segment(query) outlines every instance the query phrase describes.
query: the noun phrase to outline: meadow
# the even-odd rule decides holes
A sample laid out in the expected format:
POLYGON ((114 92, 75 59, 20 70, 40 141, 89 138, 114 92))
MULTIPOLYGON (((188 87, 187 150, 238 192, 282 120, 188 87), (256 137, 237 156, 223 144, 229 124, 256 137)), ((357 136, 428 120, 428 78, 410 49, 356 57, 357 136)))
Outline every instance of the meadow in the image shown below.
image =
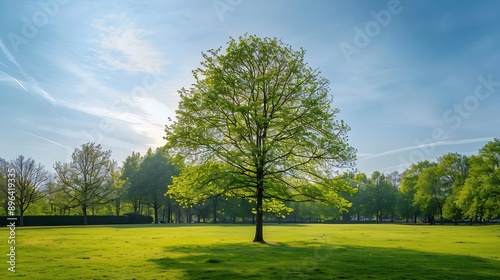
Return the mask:
MULTIPOLYGON (((8 265, 4 260, 0 279, 11 279, 264 279, 500 279, 500 226, 443 226, 382 224, 378 225, 333 225, 319 224, 285 225, 265 225, 264 232, 267 244, 252 244, 254 226, 250 225, 143 225, 44 227, 16 228, 16 273, 7 271, 8 265)), ((2 252, 8 253, 7 234, 1 247, 2 252)))

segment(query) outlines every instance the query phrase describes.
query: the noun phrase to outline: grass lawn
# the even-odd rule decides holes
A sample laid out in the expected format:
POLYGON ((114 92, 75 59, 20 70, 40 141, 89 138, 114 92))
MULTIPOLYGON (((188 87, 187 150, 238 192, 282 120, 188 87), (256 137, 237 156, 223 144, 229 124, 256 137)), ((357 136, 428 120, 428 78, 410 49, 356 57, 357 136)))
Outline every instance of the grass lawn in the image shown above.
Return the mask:
POLYGON ((8 272, 7 255, 9 251, 7 242, 8 230, 3 231, 4 241, 0 247, 4 259, 0 279, 255 279, 366 279, 370 278, 389 279, 500 279, 500 226, 354 225, 265 225, 264 236, 269 244, 252 244, 254 229, 253 225, 161 225, 62 227, 36 227, 16 228, 16 273, 8 272))

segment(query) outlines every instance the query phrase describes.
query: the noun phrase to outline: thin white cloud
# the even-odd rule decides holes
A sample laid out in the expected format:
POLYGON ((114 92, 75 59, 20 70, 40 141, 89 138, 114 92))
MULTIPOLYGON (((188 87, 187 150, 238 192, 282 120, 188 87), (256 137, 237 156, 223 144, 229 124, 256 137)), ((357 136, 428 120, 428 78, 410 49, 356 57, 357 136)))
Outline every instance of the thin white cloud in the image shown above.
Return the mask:
POLYGON ((367 157, 362 159, 358 161, 361 161, 381 157, 398 153, 411 150, 428 148, 433 147, 453 145, 458 145, 476 143, 485 142, 490 141, 494 139, 494 137, 484 137, 482 138, 475 138, 459 140, 451 141, 442 141, 411 146, 395 149, 376 154, 362 154, 367 157))
POLYGON ((27 81, 30 85, 34 92, 47 100, 54 105, 58 104, 57 103, 55 99, 39 85, 37 81, 27 73, 17 61, 4 44, 2 40, 0 38, 0 48, 9 61, 14 64, 17 68, 18 70, 27 81))
MULTIPOLYGON (((140 109, 137 110, 125 105, 120 107, 123 110, 114 110, 104 106, 69 103, 61 103, 64 107, 82 112, 94 116, 99 117, 107 121, 107 124, 111 125, 110 129, 114 128, 123 128, 129 130, 136 135, 140 135, 149 139, 149 142, 156 144, 161 142, 164 132, 164 126, 167 122, 167 118, 170 114, 168 109, 165 110, 164 115, 161 115, 159 111, 144 111, 140 109)), ((158 103, 155 107, 160 108, 165 107, 158 103)), ((147 103, 149 104, 153 104, 153 100, 147 103)))
POLYGON ((71 150, 71 148, 55 141, 48 139, 39 135, 28 132, 23 130, 18 130, 21 132, 35 137, 46 141, 51 143, 65 148, 71 150))
POLYGON ((20 87, 24 89, 25 92, 28 92, 24 85, 17 79, 11 75, 4 72, 0 70, 0 81, 8 81, 13 82, 20 86, 20 87))
POLYGON ((143 38, 154 33, 141 28, 136 27, 134 23, 129 20, 126 20, 124 15, 119 15, 111 14, 102 19, 93 21, 93 27, 100 31, 99 39, 92 41, 96 46, 95 52, 103 67, 115 70, 123 70, 129 73, 145 72, 146 73, 159 73, 167 62, 160 51, 157 50, 143 38))

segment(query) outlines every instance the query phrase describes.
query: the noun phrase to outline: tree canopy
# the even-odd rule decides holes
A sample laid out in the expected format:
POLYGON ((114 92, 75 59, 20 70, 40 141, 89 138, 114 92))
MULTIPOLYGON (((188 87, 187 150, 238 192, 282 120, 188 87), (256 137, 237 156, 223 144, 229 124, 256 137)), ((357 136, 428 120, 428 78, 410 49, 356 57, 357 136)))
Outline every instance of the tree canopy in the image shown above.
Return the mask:
POLYGON ((4 160, 0 158, 0 184, 0 189, 7 199, 10 192, 7 183, 8 174, 7 170, 11 167, 15 175, 14 178, 14 194, 16 209, 20 216, 19 225, 24 226, 24 214, 31 204, 44 197, 42 190, 46 185, 48 181, 48 173, 41 164, 36 164, 34 159, 25 157, 21 155, 10 161, 10 165, 4 160))
POLYGON ((265 205, 275 205, 282 201, 321 201, 331 203, 341 208, 350 205, 338 192, 349 192, 353 190, 345 181, 336 179, 338 169, 352 166, 355 156, 355 150, 348 143, 347 133, 350 127, 336 117, 339 110, 331 106, 332 100, 329 95, 328 80, 320 76, 320 71, 309 67, 304 59, 305 51, 301 49, 297 51, 275 38, 260 38, 253 36, 244 36, 236 40, 231 37, 224 54, 220 48, 203 53, 203 63, 193 73, 196 82, 189 88, 183 88, 179 91, 181 99, 175 121, 166 126, 166 147, 170 154, 182 158, 188 167, 173 184, 168 193, 178 199, 194 202, 191 193, 197 193, 188 189, 204 189, 207 195, 214 194, 243 197, 256 201, 257 226, 254 241, 263 243, 262 218, 265 205), (192 180, 188 174, 191 167, 201 171, 202 180, 192 180))
POLYGON ((87 226, 87 212, 88 208, 99 204, 106 203, 112 200, 111 194, 113 193, 112 172, 116 164, 111 158, 111 150, 104 151, 100 144, 90 143, 85 143, 80 148, 76 148, 71 157, 72 161, 69 163, 64 163, 56 162, 54 166, 58 181, 66 195, 71 198, 70 207, 81 207, 83 214, 83 224, 87 226))

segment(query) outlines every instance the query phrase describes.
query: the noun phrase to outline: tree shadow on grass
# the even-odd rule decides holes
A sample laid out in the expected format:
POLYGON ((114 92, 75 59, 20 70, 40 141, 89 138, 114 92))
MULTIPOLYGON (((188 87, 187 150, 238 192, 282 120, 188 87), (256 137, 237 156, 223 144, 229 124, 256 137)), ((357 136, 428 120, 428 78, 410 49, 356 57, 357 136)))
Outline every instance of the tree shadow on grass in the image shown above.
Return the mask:
POLYGON ((337 246, 325 243, 312 242, 297 244, 217 244, 209 246, 182 246, 165 248, 164 256, 147 260, 158 265, 160 269, 170 270, 181 271, 184 275, 183 279, 339 279, 480 279, 500 279, 500 261, 470 256, 423 252, 405 249, 352 246, 337 246))

